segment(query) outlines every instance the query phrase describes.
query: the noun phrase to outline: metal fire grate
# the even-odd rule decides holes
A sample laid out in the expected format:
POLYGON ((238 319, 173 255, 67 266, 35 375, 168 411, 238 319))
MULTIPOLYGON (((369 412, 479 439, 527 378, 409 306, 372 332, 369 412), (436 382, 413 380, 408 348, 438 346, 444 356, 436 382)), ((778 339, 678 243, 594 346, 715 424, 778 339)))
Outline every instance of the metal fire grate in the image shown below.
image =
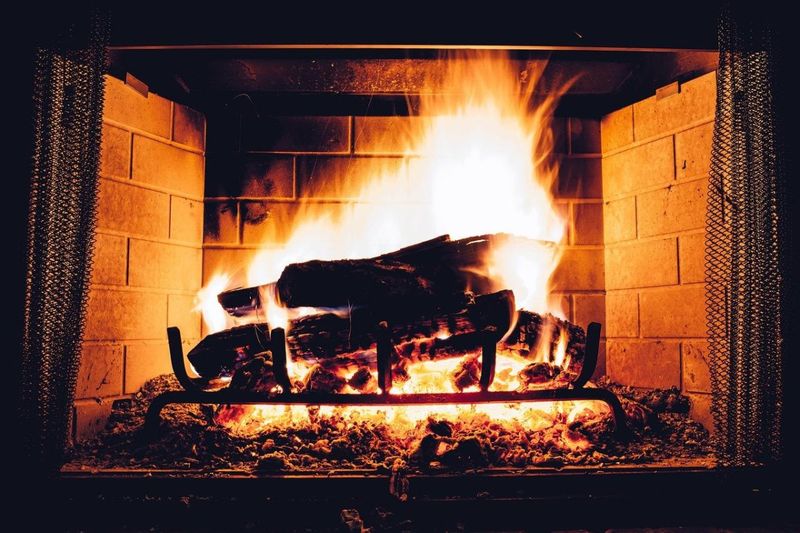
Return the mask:
POLYGON ((57 467, 64 449, 79 363, 79 354, 86 310, 96 211, 103 100, 103 78, 109 29, 107 17, 96 13, 79 24, 70 25, 67 32, 36 51, 34 73, 34 144, 28 224, 21 391, 20 434, 23 440, 21 448, 30 454, 33 462, 45 468, 57 467))
POLYGON ((781 275, 781 241, 786 236, 780 162, 781 150, 776 133, 776 118, 773 97, 775 91, 773 71, 775 58, 771 33, 749 17, 748 13, 730 10, 723 13, 719 28, 720 57, 717 84, 717 103, 708 198, 706 250, 707 310, 716 448, 722 464, 733 466, 757 465, 780 459, 782 432, 782 358, 784 294, 781 275))
POLYGON ((571 401, 576 400, 596 400, 608 405, 613 417, 617 436, 624 437, 627 433, 625 413, 619 400, 614 393, 606 389, 584 386, 595 370, 599 346, 601 325, 594 322, 588 325, 584 366, 569 388, 526 391, 498 391, 490 392, 489 388, 494 378, 497 336, 487 332, 482 342, 480 392, 411 394, 395 395, 389 393, 392 383, 391 358, 394 349, 387 326, 384 322, 379 327, 378 341, 376 346, 379 393, 365 394, 344 394, 313 392, 292 393, 287 368, 287 355, 284 329, 276 328, 270 331, 268 344, 273 356, 273 368, 277 381, 285 392, 272 394, 225 389, 214 391, 206 390, 207 381, 190 377, 186 372, 180 332, 175 326, 167 329, 173 373, 185 390, 162 393, 151 402, 145 418, 145 434, 151 439, 158 434, 161 410, 168 404, 266 404, 289 405, 368 405, 376 406, 399 405, 464 404, 571 401))

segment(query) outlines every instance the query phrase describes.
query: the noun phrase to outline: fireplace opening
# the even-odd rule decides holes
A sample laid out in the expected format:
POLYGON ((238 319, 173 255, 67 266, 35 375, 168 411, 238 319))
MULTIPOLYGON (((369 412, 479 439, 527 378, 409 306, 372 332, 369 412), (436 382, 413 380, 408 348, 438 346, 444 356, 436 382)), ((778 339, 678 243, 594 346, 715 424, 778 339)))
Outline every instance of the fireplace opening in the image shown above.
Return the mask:
POLYGON ((462 468, 605 467, 642 464, 711 469, 709 376, 705 343, 703 237, 714 112, 716 52, 431 52, 420 58, 336 57, 329 51, 195 52, 120 50, 114 63, 130 67, 123 79, 107 76, 97 258, 75 414, 75 448, 67 468, 95 467, 230 468, 265 474, 352 468, 448 470, 462 468), (193 107, 157 94, 177 78, 191 90, 193 107), (213 452, 196 443, 204 431, 226 436, 237 453, 229 458, 217 443, 213 452), (671 83, 645 88, 629 82, 633 69, 650 70, 650 84, 671 83), (142 432, 153 441, 151 452, 128 453, 142 432), (170 81, 152 72, 176 69, 170 81), (350 432, 367 432, 350 444, 350 432))
MULTIPOLYGON (((70 145, 54 143, 36 149, 57 153, 44 163, 73 157, 99 137, 97 218, 88 210, 74 245, 94 244, 83 260, 88 297, 77 305, 86 318, 74 368, 60 397, 69 398, 68 444, 56 467, 62 486, 144 487, 146 493, 172 490, 167 483, 213 479, 240 496, 255 485, 286 501, 331 504, 379 489, 392 504, 446 500, 499 502, 519 498, 591 499, 633 490, 719 490, 731 480, 748 487, 780 449, 783 387, 777 353, 784 330, 764 336, 769 315, 785 321, 773 289, 783 279, 778 201, 752 206, 752 197, 774 197, 774 126, 759 99, 735 84, 769 72, 757 59, 742 72, 730 50, 626 47, 283 45, 114 45, 102 70, 100 56, 47 63, 48 85, 91 68, 102 72, 99 94, 88 85, 64 92, 65 105, 42 108, 68 123, 86 109, 96 109, 97 127, 70 145)), ((341 522, 354 531, 365 524, 357 509, 342 508, 341 522)), ((53 378, 49 355, 37 368, 42 381, 53 378)), ((50 201, 49 188, 37 186, 32 203, 50 201)), ((31 296, 26 314, 48 311, 31 296)))

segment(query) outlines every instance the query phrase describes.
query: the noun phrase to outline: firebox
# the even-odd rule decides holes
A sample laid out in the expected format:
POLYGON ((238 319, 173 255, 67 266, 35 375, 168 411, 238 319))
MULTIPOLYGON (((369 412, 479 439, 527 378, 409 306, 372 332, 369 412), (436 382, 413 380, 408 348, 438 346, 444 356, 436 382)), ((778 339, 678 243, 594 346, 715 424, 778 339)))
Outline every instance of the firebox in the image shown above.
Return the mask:
MULTIPOLYGON (((462 44, 234 43, 138 43, 128 27, 108 44, 103 16, 92 18, 88 56, 40 63, 40 85, 70 83, 91 97, 50 107, 47 98, 75 98, 72 93, 40 93, 36 134, 54 136, 55 126, 41 118, 55 109, 65 124, 84 111, 90 119, 76 139, 98 149, 96 187, 74 201, 91 206, 75 241, 88 250, 73 281, 88 291, 79 304, 73 376, 62 396, 70 401, 66 453, 58 463, 59 484, 126 494, 130 490, 214 513, 220 497, 223 508, 265 493, 295 510, 312 501, 350 529, 417 527, 424 512, 404 510, 457 501, 471 528, 504 523, 485 520, 480 510, 556 497, 559 509, 578 499, 612 523, 598 508, 619 496, 658 490, 699 492, 761 487, 772 458, 780 457, 782 389, 783 284, 781 166, 764 153, 780 153, 764 87, 769 85, 768 45, 742 47, 727 11, 719 26, 719 45, 648 46, 621 41, 589 46, 462 44), (82 79, 76 64, 97 72, 95 86, 82 79), (358 498, 385 506, 365 511, 358 498), (211 500, 195 501, 214 482, 211 500), (742 67, 741 48, 755 54, 742 67), (781 325, 768 335, 770 316, 781 325)), ((42 162, 62 161, 78 147, 39 143, 42 162)), ((26 303, 31 322, 39 311, 34 290, 26 303)), ((46 186, 35 184, 32 205, 44 202, 46 186)))

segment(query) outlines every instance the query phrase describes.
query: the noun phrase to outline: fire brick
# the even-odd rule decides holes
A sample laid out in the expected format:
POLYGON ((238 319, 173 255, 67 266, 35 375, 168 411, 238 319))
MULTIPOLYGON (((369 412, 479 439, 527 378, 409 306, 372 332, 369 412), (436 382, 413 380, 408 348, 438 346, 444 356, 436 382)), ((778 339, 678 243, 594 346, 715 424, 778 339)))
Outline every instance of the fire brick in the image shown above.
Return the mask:
MULTIPOLYGON (((126 394, 136 393, 147 380, 160 375, 172 372, 168 346, 166 342, 147 342, 126 345, 126 368, 124 390, 126 394)), ((163 331, 161 337, 167 335, 163 331)))
POLYGON ((152 237, 167 238, 169 231, 169 209, 170 197, 166 194, 141 188, 134 185, 105 179, 100 179, 100 186, 98 216, 98 228, 114 230, 152 237))
POLYGON ((239 154, 235 154, 208 156, 206 163, 206 197, 230 197, 291 198, 295 197, 294 188, 294 157, 282 155, 246 154, 239 154))
POLYGON ((706 337, 705 290, 704 285, 692 285, 643 291, 640 296, 641 311, 640 316, 642 335, 646 337, 706 337))
POLYGON ((239 240, 238 213, 238 202, 232 201, 213 202, 207 200, 204 205, 204 210, 203 243, 231 244, 236 244, 239 240))
POLYGON ((636 238, 636 199, 634 195, 630 197, 604 203, 603 222, 605 239, 605 243, 614 243, 622 241, 631 240, 636 238))
POLYGON ((193 109, 183 105, 175 104, 174 108, 173 125, 173 134, 172 139, 177 142, 201 150, 205 149, 205 118, 203 114, 193 109))
POLYGON ((100 174, 106 176, 125 178, 130 177, 130 160, 131 138, 128 131, 103 123, 102 132, 100 174))
POLYGON ((117 285, 125 286, 126 282, 127 260, 127 238, 119 236, 101 233, 97 233, 95 239, 93 265, 92 266, 92 283, 98 284, 117 285))
POLYGON ((610 339, 607 342, 607 354, 606 367, 610 378, 622 384, 651 388, 667 388, 680 385, 680 354, 679 343, 658 340, 648 341, 626 341, 610 339))
POLYGON ((570 149, 572 154, 598 154, 601 152, 600 131, 600 124, 597 119, 581 118, 569 118, 571 140, 570 143, 570 149))
POLYGON ((608 157, 604 157, 602 170, 603 180, 603 191, 606 198, 613 198, 629 193, 659 185, 665 185, 671 183, 675 178, 674 159, 674 153, 672 137, 667 137, 626 150, 608 157))
POLYGON ((559 161, 558 175, 553 184, 552 191, 557 198, 571 198, 598 199, 602 198, 602 184, 601 161, 600 157, 561 157, 559 161))
POLYGON ((604 259, 602 250, 588 249, 569 249, 564 251, 560 262, 553 275, 551 285, 553 290, 568 290, 572 291, 583 290, 603 290, 604 284, 604 259))
POLYGON ((711 393, 711 389, 710 370, 708 356, 708 341, 691 341, 682 343, 683 383, 684 390, 691 392, 711 393))
POLYGON ((573 216, 574 214, 573 226, 574 244, 597 245, 603 243, 604 224, 603 217, 603 204, 599 203, 586 204, 582 203, 573 205, 573 216))
POLYGON ((171 196, 170 229, 170 238, 178 240, 191 242, 199 244, 202 240, 203 232, 203 203, 175 196, 171 196))
POLYGON ((402 155, 411 153, 412 144, 414 139, 418 139, 417 135, 422 131, 423 121, 418 117, 397 116, 381 117, 362 117, 355 117, 354 152, 358 154, 402 155))
POLYGON ((608 291, 605 298, 606 310, 605 336, 610 337, 637 337, 639 334, 639 317, 638 294, 636 291, 608 291))
POLYGON ((576 294, 574 297, 574 322, 584 328, 591 322, 597 322, 601 324, 606 324, 605 305, 605 296, 601 294, 576 294))
POLYGON ((701 179, 696 181, 670 186, 666 188, 640 195, 637 200, 638 204, 637 214, 638 231, 639 235, 644 237, 695 229, 703 228, 705 224, 707 187, 707 179, 701 179))
POLYGON ((690 400, 690 416, 696 421, 701 423, 709 432, 714 433, 714 424, 711 409, 711 405, 712 399, 710 394, 687 394, 690 400))
POLYGON ((682 235, 678 237, 679 247, 680 280, 683 284, 687 283, 702 282, 705 280, 705 233, 696 233, 694 234, 682 235))
POLYGON ((559 154, 569 154, 568 119, 567 117, 553 117, 553 118, 550 124, 550 131, 552 134, 552 152, 559 154))
POLYGON ((399 176, 402 180, 406 175, 406 159, 398 157, 297 157, 297 193, 299 197, 307 197, 333 199, 344 198, 354 198, 358 192, 360 184, 365 180, 382 176, 399 176))
MULTIPOLYGON (((205 248, 203 251, 203 284, 205 284, 215 275, 225 273, 232 275, 237 274, 236 270, 241 275, 246 274, 247 266, 259 250, 248 248, 205 248)), ((242 279, 241 283, 243 284, 247 281, 242 279)))
POLYGON ((607 246, 605 251, 606 265, 606 290, 678 284, 677 247, 675 238, 659 240, 640 242, 630 244, 607 246))
POLYGON ((708 123, 679 133, 675 135, 676 169, 678 178, 690 178, 708 175, 710 168, 711 149, 713 134, 713 123, 708 123))
POLYGON ((104 428, 111 414, 113 402, 111 399, 98 399, 77 400, 74 404, 74 408, 73 429, 76 441, 81 441, 89 439, 95 435, 104 428))
POLYGON ((200 288, 202 261, 202 250, 198 248, 135 239, 131 239, 129 255, 129 272, 128 277, 129 285, 137 287, 154 287, 167 289, 196 290, 200 288))
POLYGON ((104 117, 126 125, 135 128, 169 139, 171 131, 171 102, 153 93, 149 93, 146 97, 129 87, 123 82, 111 76, 106 76, 104 107, 104 117))
POLYGON ((201 318, 200 314, 195 308, 195 297, 190 295, 170 294, 168 297, 168 312, 167 316, 168 326, 175 326, 179 328, 184 339, 196 339, 200 337, 200 332, 201 318))
MULTIPOLYGON (((296 218, 299 211, 310 206, 293 203, 271 202, 240 202, 242 243, 259 245, 264 244, 283 244, 291 235, 292 223, 296 218)), ((337 203, 328 205, 314 204, 311 208, 320 209, 332 214, 341 209, 342 204, 337 203)))
POLYGON ((350 117, 344 116, 320 116, 318 117, 265 117, 251 118, 243 125, 243 136, 246 149, 252 151, 332 153, 350 153, 350 117))
POLYGON ((167 300, 166 295, 126 290, 115 290, 98 289, 90 291, 87 311, 87 321, 85 335, 86 340, 121 340, 162 338, 164 334, 167 300))
POLYGON ((606 153, 633 143, 633 110, 632 106, 628 106, 604 116, 601 121, 601 143, 602 153, 606 153))
POLYGON ((716 95, 716 74, 712 72, 682 84, 679 93, 659 100, 653 96, 633 105, 634 121, 634 138, 638 141, 662 134, 703 119, 712 117, 715 109, 716 95))
POLYGON ((132 176, 134 180, 179 192, 197 198, 202 198, 204 189, 204 161, 202 155, 184 150, 180 148, 145 137, 134 135, 133 144, 133 159, 132 176))
POLYGON ((123 346, 119 344, 83 344, 81 351, 80 366, 75 393, 76 399, 112 396, 122 394, 123 370, 123 346))

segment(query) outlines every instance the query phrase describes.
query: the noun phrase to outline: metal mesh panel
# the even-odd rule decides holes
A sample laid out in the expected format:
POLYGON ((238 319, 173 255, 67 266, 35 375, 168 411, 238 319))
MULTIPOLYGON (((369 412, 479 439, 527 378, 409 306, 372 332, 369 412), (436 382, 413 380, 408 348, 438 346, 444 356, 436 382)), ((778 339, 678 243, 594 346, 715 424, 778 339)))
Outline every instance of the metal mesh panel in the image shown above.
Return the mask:
POLYGON ((722 14, 719 29, 720 60, 717 81, 717 103, 708 198, 706 246, 707 309, 712 390, 712 404, 717 452, 723 465, 750 466, 777 461, 781 456, 782 385, 782 322, 783 293, 780 266, 781 242, 784 235, 782 179, 779 161, 781 150, 776 133, 776 121, 773 98, 774 58, 771 35, 767 28, 748 18, 746 14, 728 10, 722 14))
POLYGON ((64 448, 79 364, 80 347, 83 334, 93 243, 98 187, 98 174, 103 98, 103 76, 108 28, 107 17, 93 13, 86 21, 72 26, 51 46, 36 50, 34 73, 34 145, 28 225, 21 395, 21 436, 24 440, 24 449, 34 463, 46 468, 58 467, 64 448))

